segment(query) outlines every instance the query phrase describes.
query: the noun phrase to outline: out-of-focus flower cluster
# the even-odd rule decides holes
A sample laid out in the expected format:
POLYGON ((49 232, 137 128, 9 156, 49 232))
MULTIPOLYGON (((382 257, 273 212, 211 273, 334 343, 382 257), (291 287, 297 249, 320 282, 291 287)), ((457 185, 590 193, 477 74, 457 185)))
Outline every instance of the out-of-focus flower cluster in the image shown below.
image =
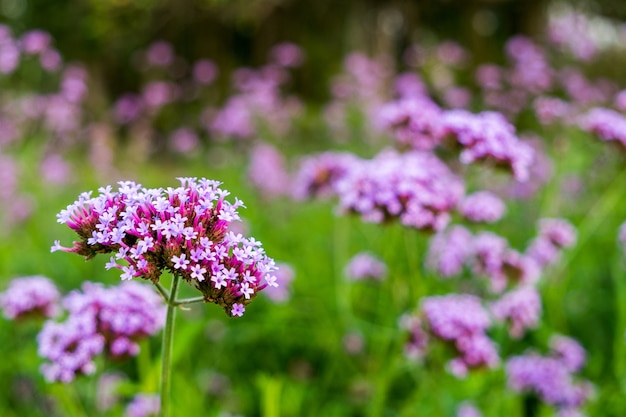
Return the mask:
POLYGON ((40 367, 47 381, 71 382, 77 375, 90 374, 95 371, 94 357, 103 353, 114 358, 120 358, 136 355, 139 351, 139 341, 158 332, 164 326, 165 316, 165 307, 160 296, 149 286, 135 282, 125 282, 115 287, 106 288, 98 283, 85 282, 82 287, 82 292, 76 291, 70 293, 63 300, 63 306, 67 311, 67 318, 63 322, 47 321, 38 336, 38 351, 40 356, 50 361, 40 367))
POLYGON ((452 345, 458 355, 449 362, 449 369, 454 375, 465 377, 470 369, 484 367, 493 368, 499 365, 500 361, 496 346, 486 334, 492 323, 487 309, 483 307, 480 298, 467 294, 451 294, 443 296, 434 296, 426 297, 421 300, 420 312, 418 316, 404 316, 401 321, 401 327, 410 332, 410 340, 404 350, 416 359, 425 355, 429 338, 434 338, 452 345))
POLYGON ((60 313, 59 304, 61 296, 58 290, 54 284, 49 278, 42 276, 30 276, 28 277, 22 277, 11 280, 8 287, 4 292, 0 293, 0 307, 3 311, 5 318, 12 320, 16 320, 39 317, 40 318, 50 318, 60 313))
POLYGON ((545 219, 540 220, 538 236, 531 242, 524 254, 510 247, 506 239, 491 232, 480 232, 474 236, 466 227, 457 225, 433 236, 431 240, 427 263, 430 268, 438 272, 442 277, 449 277, 460 274, 467 265, 474 274, 487 277, 491 284, 491 289, 497 293, 501 292, 512 285, 523 284, 533 284, 539 279, 542 269, 557 262, 563 249, 573 246, 576 240, 576 230, 570 223, 563 219, 545 219))
POLYGON ((456 209, 464 193, 464 183, 449 170, 447 166, 433 154, 419 151, 401 153, 388 148, 371 160, 361 159, 351 155, 326 153, 309 160, 302 166, 296 186, 299 195, 336 194, 339 199, 339 210, 343 213, 356 213, 365 221, 379 223, 397 219, 405 226, 429 230, 439 230, 446 226, 450 218, 450 212, 456 209))
POLYGON ((356 281, 369 279, 374 280, 381 280, 385 278, 387 274, 387 268, 386 264, 369 252, 360 252, 351 258, 345 268, 345 274, 348 279, 356 281))
POLYGON ((180 178, 181 187, 162 189, 147 189, 133 182, 121 182, 118 191, 113 191, 111 186, 100 188, 98 197, 91 197, 91 193, 83 193, 77 201, 58 214, 58 222, 65 224, 77 233, 81 239, 70 248, 61 247, 58 240, 51 249, 77 253, 89 259, 99 253, 115 253, 105 267, 119 269, 123 280, 139 277, 158 283, 164 269, 180 276, 201 291, 205 301, 218 304, 231 316, 242 316, 246 304, 267 286, 276 286, 275 262, 265 254, 260 242, 228 231, 229 224, 240 219, 237 209, 244 205, 238 198, 233 205, 225 199, 229 192, 219 188, 220 182, 204 179, 180 178))
POLYGON ((550 341, 551 352, 546 357, 533 352, 509 358, 506 364, 506 371, 509 387, 516 391, 534 392, 544 402, 555 407, 562 413, 569 411, 577 411, 585 402, 593 391, 591 384, 584 380, 578 381, 574 374, 580 370, 585 362, 585 350, 573 339, 564 336, 556 335, 550 341))
POLYGON ((160 399, 158 395, 138 394, 132 400, 125 409, 124 417, 158 417, 160 410, 160 399))

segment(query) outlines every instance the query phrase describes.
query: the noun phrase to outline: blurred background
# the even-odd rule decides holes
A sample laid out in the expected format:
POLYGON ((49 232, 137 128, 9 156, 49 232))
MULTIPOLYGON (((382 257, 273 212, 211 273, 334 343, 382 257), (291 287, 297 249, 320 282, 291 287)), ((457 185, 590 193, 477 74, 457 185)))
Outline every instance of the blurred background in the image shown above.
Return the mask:
MULTIPOLYGON (((263 241, 266 252, 293 273, 276 299, 259 295, 241 319, 229 318, 215 305, 195 306, 179 314, 175 345, 174 416, 203 415, 220 417, 335 416, 626 416, 626 269, 617 231, 626 218, 622 199, 626 181, 624 140, 608 139, 577 119, 597 107, 614 109, 618 116, 604 131, 619 136, 626 105, 626 2, 619 0, 361 0, 55 0, 0 0, 0 291, 15 277, 46 275, 66 294, 88 280, 113 285, 119 283, 118 273, 104 270, 105 258, 85 261, 76 255, 49 252, 55 239, 68 246, 76 236, 54 217, 82 192, 127 179, 152 187, 176 186, 179 175, 213 178, 246 203, 241 231, 263 241), (506 202, 507 216, 483 229, 502 235, 520 252, 535 238, 540 218, 562 217, 574 224, 579 242, 544 272, 539 288, 542 306, 536 326, 519 339, 511 338, 502 323, 489 330, 503 360, 529 351, 545 353, 552 334, 570 335, 587 350, 587 363, 573 379, 585 382, 585 403, 573 411, 532 391, 510 389, 504 368, 475 370, 466 378, 458 378, 448 371, 449 343, 434 348, 428 360, 415 363, 406 358, 405 345, 412 335, 398 324, 404 315, 419 310, 420 300, 428 295, 467 292, 485 295, 485 305, 497 298, 467 268, 459 279, 444 280, 426 262, 433 233, 392 224, 380 225, 337 214, 335 196, 295 195, 291 187, 307 157, 331 150, 371 159, 382 149, 397 145, 393 130, 376 124, 377 111, 403 94, 397 87, 402 74, 414 74, 404 85, 419 90, 443 110, 464 109, 472 112, 501 111, 518 135, 540 155, 532 166, 530 183, 521 184, 508 171, 460 165, 451 149, 437 155, 465 181, 467 193, 488 188, 506 202), (388 266, 387 279, 353 282, 344 269, 354 254, 370 250, 388 266), (467 402, 482 414, 460 413, 467 402)), ((158 336, 142 342, 140 356, 124 363, 100 358, 97 374, 68 385, 43 381, 36 340, 42 321, 24 323, 0 321, 0 416, 132 416, 124 410, 135 394, 157 392, 160 343, 158 336), (102 406, 100 381, 111 372, 120 377, 112 400, 102 406)), ((322 171, 310 188, 331 175, 322 171)), ((452 223, 470 223, 456 213, 452 223)))

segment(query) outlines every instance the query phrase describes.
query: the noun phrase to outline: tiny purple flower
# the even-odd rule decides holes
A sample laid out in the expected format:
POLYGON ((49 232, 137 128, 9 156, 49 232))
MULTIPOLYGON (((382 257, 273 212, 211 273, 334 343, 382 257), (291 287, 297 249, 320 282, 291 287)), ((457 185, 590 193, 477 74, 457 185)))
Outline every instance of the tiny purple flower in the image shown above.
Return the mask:
POLYGON ((241 317, 245 311, 245 306, 244 308, 243 304, 238 303, 234 303, 232 306, 231 315, 234 317, 241 317))

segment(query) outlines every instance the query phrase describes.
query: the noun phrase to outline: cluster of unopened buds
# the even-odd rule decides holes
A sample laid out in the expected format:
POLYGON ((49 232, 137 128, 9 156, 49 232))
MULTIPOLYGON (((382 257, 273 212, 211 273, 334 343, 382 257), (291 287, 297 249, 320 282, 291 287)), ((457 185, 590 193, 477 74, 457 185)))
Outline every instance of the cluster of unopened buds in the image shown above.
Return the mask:
POLYGON ((229 224, 240 219, 237 210, 243 203, 236 198, 234 205, 224 199, 230 193, 218 187, 221 183, 212 180, 180 177, 181 187, 149 189, 130 181, 120 182, 118 191, 113 191, 110 186, 99 189, 100 194, 92 198, 90 193, 82 193, 77 201, 58 214, 58 222, 65 224, 75 231, 81 239, 70 248, 61 247, 58 240, 51 249, 77 253, 89 259, 100 253, 113 253, 105 268, 121 270, 122 281, 138 277, 149 280, 161 289, 159 281, 163 271, 168 271, 196 287, 201 292, 203 301, 219 304, 231 316, 242 316, 246 306, 258 292, 269 286, 278 286, 274 272, 277 268, 274 261, 266 255, 259 241, 229 231, 229 224))

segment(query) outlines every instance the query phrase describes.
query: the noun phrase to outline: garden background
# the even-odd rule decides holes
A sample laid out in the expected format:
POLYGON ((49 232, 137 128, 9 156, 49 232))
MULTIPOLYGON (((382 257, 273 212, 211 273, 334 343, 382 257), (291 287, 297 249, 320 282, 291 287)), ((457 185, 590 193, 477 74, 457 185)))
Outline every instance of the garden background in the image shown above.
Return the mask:
MULTIPOLYGON (((107 255, 90 260, 50 249, 57 239, 68 246, 77 236, 55 217, 83 192, 130 179, 150 188, 178 186, 178 177, 212 178, 245 203, 236 232, 254 236, 281 267, 279 293, 257 295, 242 317, 231 317, 213 304, 194 304, 179 310, 173 352, 172 415, 235 416, 626 416, 626 228, 620 232, 626 213, 622 201, 626 184, 626 4, 619 0, 565 2, 542 0, 425 1, 165 0, 0 0, 0 203, 0 292, 16 278, 40 275, 50 278, 64 295, 88 281, 117 286, 120 274, 106 269, 107 255), (425 172, 424 190, 454 200, 444 208, 421 203, 437 220, 409 224, 389 206, 368 217, 365 206, 353 205, 349 192, 359 186, 384 187, 408 170, 415 151, 435 155, 441 165, 425 172), (497 360, 471 363, 454 337, 446 337, 426 310, 428 299, 470 293, 489 322, 472 330, 488 337, 497 352, 497 360), (509 360, 526 355, 556 359, 554 336, 574 338, 586 352, 583 364, 514 382, 509 360), (471 237, 457 249, 449 236, 458 225, 475 238, 489 232, 504 239, 497 278, 492 274, 471 237), (509 142, 499 150, 488 149, 470 161, 458 155, 480 142, 492 128, 509 142), (539 249, 542 219, 561 219, 566 238, 539 249), (521 287, 533 293, 499 316, 492 306, 521 287), (462 201, 478 191, 488 191, 494 199, 464 210, 462 201), (365 253, 380 262, 364 272, 354 268, 354 255, 365 253), (460 182, 438 182, 449 175, 461 180, 461 197, 449 190, 460 182), (474 122, 478 127, 469 143, 461 136, 474 122), (473 119, 487 110, 500 114, 492 119, 473 119), (459 351, 469 370, 454 368, 459 351), (532 162, 516 160, 527 151, 533 154, 532 162), (576 391, 575 398, 559 394, 568 389, 576 391)), ((161 343, 158 334, 140 341, 140 354, 129 358, 97 357, 95 372, 67 384, 45 380, 37 340, 44 318, 0 319, 0 416, 133 416, 127 407, 137 395, 158 393, 161 343)), ((463 328, 467 310, 451 320, 463 328)))

